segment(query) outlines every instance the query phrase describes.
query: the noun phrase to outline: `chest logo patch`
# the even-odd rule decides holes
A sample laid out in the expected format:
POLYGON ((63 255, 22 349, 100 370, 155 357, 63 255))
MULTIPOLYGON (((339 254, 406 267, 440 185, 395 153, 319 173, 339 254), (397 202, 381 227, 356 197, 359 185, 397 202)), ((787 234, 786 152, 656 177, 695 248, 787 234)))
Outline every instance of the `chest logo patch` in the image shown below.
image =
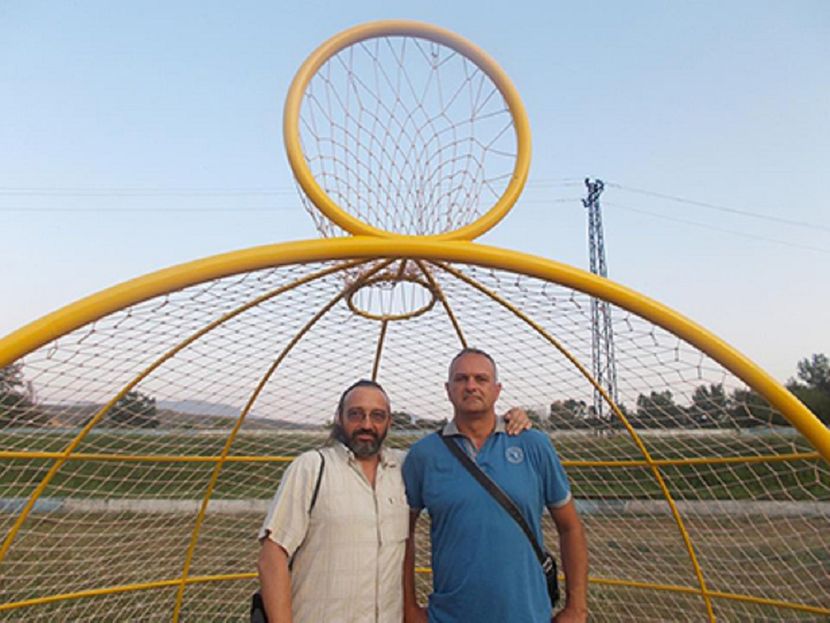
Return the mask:
POLYGON ((506 449, 505 455, 508 462, 514 464, 518 464, 524 462, 524 453, 521 447, 515 446, 511 446, 506 449))

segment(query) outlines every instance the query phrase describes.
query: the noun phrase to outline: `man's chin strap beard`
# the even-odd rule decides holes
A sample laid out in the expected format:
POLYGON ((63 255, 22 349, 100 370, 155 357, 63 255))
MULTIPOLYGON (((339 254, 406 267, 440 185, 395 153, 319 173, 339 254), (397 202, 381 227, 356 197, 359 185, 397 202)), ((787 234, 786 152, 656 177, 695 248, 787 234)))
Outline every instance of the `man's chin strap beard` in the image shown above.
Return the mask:
POLYGON ((368 447, 364 444, 348 438, 343 428, 339 423, 335 422, 331 435, 331 439, 341 442, 354 453, 357 458, 362 459, 370 457, 379 453, 383 441, 386 435, 378 438, 376 447, 368 447))

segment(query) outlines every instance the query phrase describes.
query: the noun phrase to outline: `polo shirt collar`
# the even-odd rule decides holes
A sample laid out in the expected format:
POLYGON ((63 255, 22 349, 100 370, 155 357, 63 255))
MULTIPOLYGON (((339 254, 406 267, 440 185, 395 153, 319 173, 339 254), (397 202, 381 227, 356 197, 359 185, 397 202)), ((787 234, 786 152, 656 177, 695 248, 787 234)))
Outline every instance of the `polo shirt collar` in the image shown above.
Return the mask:
MULTIPOLYGON (((454 418, 442 429, 442 435, 447 436, 462 435, 458 428, 454 418)), ((497 416, 495 427, 493 433, 505 433, 506 431, 504 418, 501 416, 497 416)))

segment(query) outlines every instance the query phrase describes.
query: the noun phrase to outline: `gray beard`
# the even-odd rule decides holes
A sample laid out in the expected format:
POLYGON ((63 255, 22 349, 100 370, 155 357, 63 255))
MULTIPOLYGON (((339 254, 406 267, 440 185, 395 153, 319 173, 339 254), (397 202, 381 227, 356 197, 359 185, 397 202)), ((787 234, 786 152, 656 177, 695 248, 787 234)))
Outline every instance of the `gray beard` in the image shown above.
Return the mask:
POLYGON ((335 423, 332 432, 332 438, 346 445, 354 454, 359 459, 367 458, 378 454, 386 435, 384 435, 370 441, 365 441, 351 438, 346 435, 345 431, 339 423, 335 423))

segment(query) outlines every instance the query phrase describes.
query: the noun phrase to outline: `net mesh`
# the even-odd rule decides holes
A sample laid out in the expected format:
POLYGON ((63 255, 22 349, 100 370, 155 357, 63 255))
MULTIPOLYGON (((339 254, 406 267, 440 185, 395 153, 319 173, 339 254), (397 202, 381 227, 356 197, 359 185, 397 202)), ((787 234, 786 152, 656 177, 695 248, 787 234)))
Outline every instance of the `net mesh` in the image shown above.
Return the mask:
MULTIPOLYGON (((492 207, 508 186, 517 157, 513 118, 503 96, 489 76, 468 58, 445 45, 419 37, 377 37, 348 46, 327 60, 310 81, 304 94, 299 123, 303 156, 317 183, 343 211, 365 223, 388 232, 418 235, 446 233, 471 223, 492 207)), ((330 221, 303 195, 306 206, 321 233, 327 237, 343 233, 330 221)))
MULTIPOLYGON (((590 618, 597 621, 700 621, 708 615, 693 559, 698 561, 717 618, 726 621, 821 621, 830 616, 830 468, 766 400, 693 345, 625 309, 609 307, 616 351, 617 401, 613 409, 595 409, 595 387, 586 375, 592 356, 591 297, 555 283, 496 268, 392 257, 280 265, 204 282, 121 309, 38 348, 0 370, 0 618, 33 620, 170 620, 179 600, 184 621, 237 621, 246 616, 259 546, 255 536, 285 467, 298 454, 326 441, 337 397, 356 378, 377 376, 393 400, 393 431, 386 443, 404 449, 452 415, 443 390, 447 363, 463 344, 483 348, 496 357, 503 386, 499 408, 522 405, 559 450, 587 531, 591 561, 590 618)), ((395 36, 369 39, 343 48, 321 65, 304 92, 298 123, 303 156, 317 183, 346 213, 374 227, 402 234, 439 234, 470 224, 491 209, 509 186, 518 157, 514 120, 499 89, 480 67, 446 45, 417 37, 395 36)), ((306 200, 306 205, 325 237, 344 233, 306 200)), ((430 575, 420 574, 417 586, 422 600, 429 591, 430 575)), ((547 546, 557 549, 550 519, 545 526, 547 546)), ((421 521, 419 543, 429 544, 427 521, 421 521)), ((429 548, 420 548, 417 563, 428 567, 429 548)))
MULTIPOLYGON (((374 372, 391 396, 395 422, 388 444, 405 448, 452 414, 443 390, 447 364, 463 342, 486 349, 496 358, 504 387, 498 408, 520 404, 552 439, 567 469, 591 547, 591 618, 602 621, 700 621, 708 616, 689 553, 665 496, 631 433, 615 417, 598 417, 593 410, 593 387, 565 353, 591 368, 591 297, 554 283, 506 271, 466 265, 390 258, 282 266, 202 283, 123 309, 47 344, 4 369, 0 413, 0 532, 9 544, 0 573, 0 616, 40 620, 170 619, 189 547, 193 547, 181 611, 184 620, 238 620, 245 616, 258 550, 256 533, 288 460, 324 441, 341 388, 374 372), (438 301, 426 312, 386 323, 353 312, 348 300, 366 283, 381 275, 413 275, 438 301), (66 458, 38 495, 36 490, 60 457, 66 458), (103 415, 101 409, 127 387, 129 391, 103 415), (24 601, 54 596, 56 602, 25 606, 24 601), (115 587, 122 591, 98 595, 83 592, 115 587), (37 502, 21 523, 26 503, 35 496, 37 502), (197 527, 199 508, 209 499, 203 522, 197 527), (213 491, 207 487, 220 466, 213 491)), ((689 537, 720 621, 826 620, 830 591, 827 537, 830 532, 830 470, 808 443, 758 395, 698 349, 637 315, 612 306, 620 409, 655 462, 689 537), (732 596, 776 600, 777 605, 743 602, 732 596)), ((392 297, 371 307, 379 317, 405 315, 412 301, 392 297)), ((422 525, 418 565, 429 566, 428 525, 422 525)), ((429 591, 430 575, 418 575, 422 600, 429 591)), ((547 521, 546 541, 555 550, 555 532, 547 521)))

